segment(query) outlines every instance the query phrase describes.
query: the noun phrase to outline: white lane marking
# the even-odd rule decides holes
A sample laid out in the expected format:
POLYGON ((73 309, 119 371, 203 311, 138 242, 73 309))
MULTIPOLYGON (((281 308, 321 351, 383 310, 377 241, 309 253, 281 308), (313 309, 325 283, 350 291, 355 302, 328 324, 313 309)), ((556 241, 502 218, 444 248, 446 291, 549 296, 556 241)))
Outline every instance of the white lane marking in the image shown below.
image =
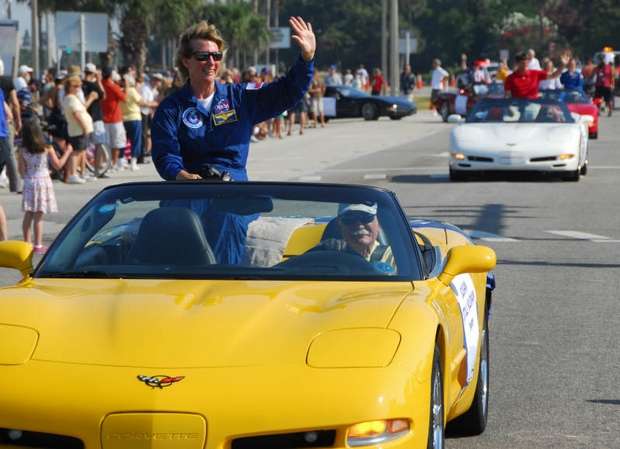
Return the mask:
POLYGON ((616 165, 602 166, 598 166, 594 165, 596 166, 588 166, 589 169, 593 169, 610 170, 619 170, 620 168, 620 166, 616 165))
POLYGON ((301 181, 305 181, 309 182, 314 181, 319 181, 323 178, 320 176, 303 176, 298 179, 301 181))
POLYGON ((365 174, 363 177, 363 179, 368 180, 383 180, 387 178, 387 175, 385 174, 365 174))
POLYGON ((588 233, 578 231, 562 230, 549 230, 544 232, 552 234, 574 239, 581 240, 600 240, 609 241, 610 239, 609 237, 588 233))
POLYGON ((340 172, 345 173, 374 172, 412 172, 418 170, 433 170, 442 171, 447 170, 447 167, 441 166, 412 166, 410 167, 390 167, 368 168, 330 168, 323 170, 326 172, 336 173, 340 172))
POLYGON ((473 230, 469 230, 464 232, 471 238, 475 240, 478 240, 490 242, 516 242, 519 240, 511 238, 500 236, 495 234, 483 231, 473 230))
POLYGON ((620 239, 593 239, 592 242, 597 243, 620 243, 620 239))

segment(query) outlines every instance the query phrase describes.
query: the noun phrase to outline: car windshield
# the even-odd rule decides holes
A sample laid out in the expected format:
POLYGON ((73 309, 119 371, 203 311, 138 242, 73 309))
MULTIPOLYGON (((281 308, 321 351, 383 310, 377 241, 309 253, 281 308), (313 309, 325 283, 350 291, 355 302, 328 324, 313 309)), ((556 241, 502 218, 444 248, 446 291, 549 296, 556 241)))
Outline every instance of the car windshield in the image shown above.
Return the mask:
POLYGON ((467 117, 467 121, 481 123, 487 122, 496 123, 573 123, 574 121, 565 105, 556 101, 540 100, 508 99, 486 99, 477 103, 474 108, 467 117))
POLYGON ((128 278, 255 279, 374 280, 384 281, 420 279, 418 253, 405 217, 393 194, 376 188, 310 184, 170 182, 158 183, 127 184, 105 189, 86 205, 67 226, 53 244, 35 272, 34 277, 128 278))
POLYGON ((568 103, 578 103, 585 104, 590 103, 590 99, 582 92, 574 90, 547 90, 543 92, 543 98, 545 99, 558 101, 568 103))

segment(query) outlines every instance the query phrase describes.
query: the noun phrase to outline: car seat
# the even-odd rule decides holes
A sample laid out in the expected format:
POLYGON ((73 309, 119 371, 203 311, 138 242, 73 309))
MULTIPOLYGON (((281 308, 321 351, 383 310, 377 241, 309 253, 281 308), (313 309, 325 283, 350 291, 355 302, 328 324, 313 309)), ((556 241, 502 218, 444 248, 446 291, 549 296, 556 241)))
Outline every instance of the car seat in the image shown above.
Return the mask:
POLYGON ((205 235, 203 225, 198 215, 191 209, 180 207, 161 207, 148 212, 143 218, 134 243, 131 248, 128 255, 129 263, 142 264, 194 266, 216 264, 214 255, 205 235))

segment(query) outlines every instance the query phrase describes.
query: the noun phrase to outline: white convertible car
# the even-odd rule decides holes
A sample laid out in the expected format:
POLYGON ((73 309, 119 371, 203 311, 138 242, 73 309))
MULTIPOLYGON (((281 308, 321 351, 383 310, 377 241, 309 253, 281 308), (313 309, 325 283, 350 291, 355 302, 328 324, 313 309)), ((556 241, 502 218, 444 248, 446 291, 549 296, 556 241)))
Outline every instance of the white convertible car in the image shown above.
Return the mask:
POLYGON ((578 181, 581 176, 587 174, 588 154, 588 124, 594 119, 590 116, 580 116, 569 111, 565 104, 552 100, 496 99, 482 99, 472 110, 466 120, 451 116, 449 122, 460 124, 452 130, 450 146, 450 181, 464 180, 471 176, 503 171, 551 173, 568 181, 578 181))

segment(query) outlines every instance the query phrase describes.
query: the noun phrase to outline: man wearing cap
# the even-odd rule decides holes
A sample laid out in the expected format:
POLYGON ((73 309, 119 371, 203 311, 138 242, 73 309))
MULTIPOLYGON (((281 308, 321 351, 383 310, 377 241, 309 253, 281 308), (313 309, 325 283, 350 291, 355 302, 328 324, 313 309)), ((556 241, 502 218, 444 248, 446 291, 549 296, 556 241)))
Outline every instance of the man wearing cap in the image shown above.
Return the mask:
POLYGON ((360 255, 367 261, 383 271, 390 272, 395 271, 395 262, 391 248, 387 245, 381 244, 378 239, 381 228, 377 218, 377 204, 351 204, 345 207, 339 212, 337 221, 342 238, 329 238, 310 251, 325 250, 342 251, 360 255))
POLYGON ((159 73, 153 73, 148 79, 141 83, 140 94, 143 100, 149 106, 142 106, 141 111, 144 152, 138 160, 139 164, 144 162, 144 156, 149 156, 152 148, 151 141, 151 134, 150 132, 152 116, 154 110, 158 104, 156 100, 159 96, 159 90, 164 77, 159 73))
POLYGON ((569 56, 565 54, 561 56, 561 62, 558 68, 550 75, 545 71, 528 69, 528 55, 524 52, 520 52, 515 55, 516 69, 513 73, 508 76, 504 84, 505 93, 506 97, 529 99, 537 99, 539 96, 539 84, 542 80, 558 78, 562 73, 569 60, 569 56))
POLYGON ((119 74, 110 67, 105 67, 102 73, 102 84, 105 96, 101 103, 104 126, 106 134, 106 141, 111 149, 113 169, 123 169, 127 165, 126 161, 121 153, 127 144, 127 139, 123 121, 121 106, 121 102, 126 100, 126 94, 116 82, 121 80, 119 74))
MULTIPOLYGON (((105 92, 102 83, 101 74, 93 63, 86 63, 84 70, 84 79, 82 89, 87 101, 87 110, 93 121, 93 132, 91 136, 92 142, 98 147, 106 144, 106 134, 103 119, 103 114, 101 106, 102 101, 105 97, 105 92)), ((98 177, 109 177, 104 173, 99 173, 99 169, 104 161, 105 153, 102 151, 96 151, 96 171, 95 175, 98 177)))
POLYGON ((28 84, 31 78, 33 70, 32 68, 26 65, 21 65, 18 70, 18 77, 14 81, 14 85, 16 90, 18 91, 22 89, 28 89, 28 84))

